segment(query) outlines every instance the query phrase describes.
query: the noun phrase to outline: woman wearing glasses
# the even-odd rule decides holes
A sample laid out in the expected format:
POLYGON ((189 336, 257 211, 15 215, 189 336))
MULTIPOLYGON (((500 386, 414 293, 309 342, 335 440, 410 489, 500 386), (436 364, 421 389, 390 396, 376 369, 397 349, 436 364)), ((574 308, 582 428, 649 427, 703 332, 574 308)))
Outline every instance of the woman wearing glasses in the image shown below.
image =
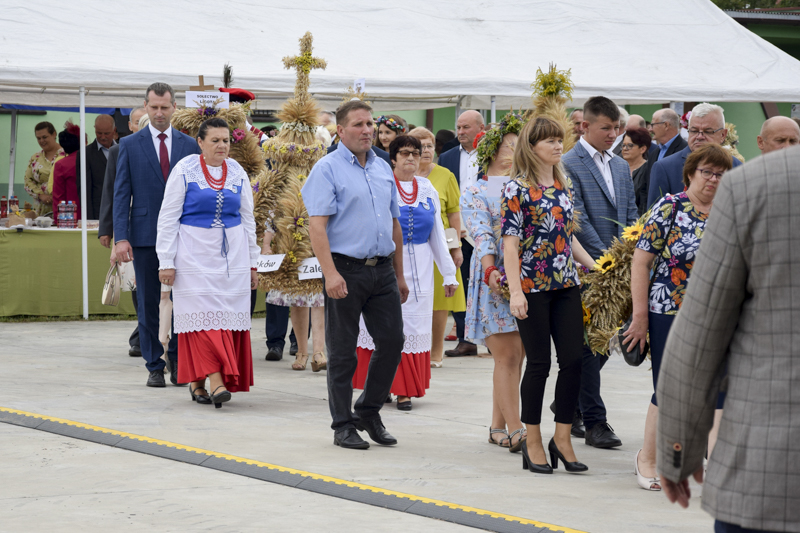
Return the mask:
MULTIPOLYGON (((433 263, 435 262, 443 276, 445 297, 451 298, 459 285, 456 279, 456 268, 447 246, 442 220, 439 196, 429 180, 416 175, 421 155, 421 144, 418 139, 405 135, 400 135, 389 144, 389 153, 394 171, 400 215, 399 220, 403 236, 403 271, 409 290, 408 299, 402 306, 405 341, 400 361, 390 393, 397 395, 397 409, 407 411, 412 409, 411 398, 422 397, 429 386, 431 369, 430 360, 434 287, 433 263)), ((362 316, 358 342, 358 366, 353 379, 354 388, 364 388, 371 355, 375 347, 367 325, 362 316)))
MULTIPOLYGON (((638 343, 643 348, 649 329, 654 391, 656 387, 665 343, 674 318, 681 306, 695 258, 720 180, 724 172, 732 168, 732 157, 729 151, 711 142, 700 147, 687 156, 683 172, 684 192, 673 195, 668 194, 656 203, 650 212, 634 253, 631 270, 631 287, 633 306, 633 319, 624 341, 626 346, 638 343), (651 281, 650 273, 656 260, 657 265, 651 281)), ((644 489, 654 491, 662 490, 656 471, 656 432, 658 412, 655 393, 653 394, 647 415, 643 448, 635 456, 635 470, 638 484, 644 489)), ((709 440, 709 456, 712 451, 716 433, 712 431, 709 440)), ((717 407, 719 416, 724 397, 721 393, 717 407)))
MULTIPOLYGON (((621 154, 623 158, 629 164, 635 191, 638 191, 646 187, 649 181, 648 172, 648 167, 646 156, 652 144, 650 135, 646 129, 642 128, 627 130, 621 146, 621 154)), ((638 205, 639 198, 637 197, 637 204, 640 216, 644 213, 645 206, 638 205)))
MULTIPOLYGON (((430 181, 439 196, 441 216, 444 229, 454 228, 459 237, 461 232, 460 191, 455 175, 447 169, 434 163, 436 140, 432 132, 423 127, 417 127, 408 134, 421 142, 421 158, 416 176, 426 178, 430 181)), ((466 310, 465 290, 457 290, 453 297, 446 298, 443 283, 443 278, 438 268, 434 267, 434 291, 431 363, 431 368, 441 368, 443 364, 444 336, 449 312, 462 312, 466 310)), ((463 259, 459 238, 457 238, 458 246, 450 249, 451 256, 456 267, 456 280, 460 286, 462 281, 460 269, 463 259)))

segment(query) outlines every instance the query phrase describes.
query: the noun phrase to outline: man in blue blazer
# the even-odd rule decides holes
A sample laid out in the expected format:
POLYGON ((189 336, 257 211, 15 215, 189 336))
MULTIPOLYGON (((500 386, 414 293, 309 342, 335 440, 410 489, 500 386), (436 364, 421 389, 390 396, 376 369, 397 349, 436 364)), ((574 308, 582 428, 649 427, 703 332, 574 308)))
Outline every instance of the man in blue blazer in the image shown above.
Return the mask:
MULTIPOLYGON (((689 121, 688 136, 688 145, 680 151, 653 164, 651 171, 647 202, 649 208, 667 193, 674 194, 682 192, 685 188, 683 181, 683 169, 686 159, 691 152, 708 143, 715 143, 721 145, 727 135, 723 109, 719 106, 707 103, 701 103, 694 107, 689 121)), ((733 157, 733 168, 738 167, 742 163, 737 159, 733 157)))
MULTIPOLYGON (((477 182, 479 171, 476 161, 477 152, 473 145, 475 138, 485 127, 482 115, 474 110, 467 110, 460 114, 457 121, 457 135, 458 145, 440 155, 437 164, 451 171, 455 176, 462 194, 466 187, 473 185, 477 182)), ((445 351, 445 355, 452 357, 477 355, 477 346, 465 340, 465 312, 453 312, 459 344, 454 349, 445 351)), ((463 260, 461 267, 462 283, 458 290, 468 286, 470 277, 470 265, 473 247, 466 239, 461 239, 462 246, 463 260)))
MULTIPOLYGON (((163 349, 158 339, 160 290, 159 263, 156 251, 157 222, 167 179, 175 164, 188 155, 201 153, 195 140, 171 127, 170 119, 176 108, 173 88, 164 83, 154 83, 147 89, 144 106, 151 123, 138 132, 122 139, 120 143, 114 192, 113 210, 115 249, 118 260, 125 262, 133 260, 137 284, 139 329, 141 350, 150 374, 146 385, 152 387, 165 387, 163 372, 165 363, 161 358, 163 349)), ((177 336, 172 335, 168 350, 172 383, 177 385, 177 336)))
MULTIPOLYGON (((603 250, 611 246, 613 237, 621 238, 623 226, 635 222, 638 218, 630 169, 626 161, 613 155, 611 149, 618 135, 620 115, 618 107, 606 97, 592 97, 585 103, 583 111, 584 119, 582 126, 584 133, 574 148, 563 157, 562 163, 573 184, 574 192, 574 209, 579 215, 580 232, 576 234, 580 243, 594 259, 598 259, 603 250)), ((593 354, 588 347, 584 346, 581 386, 579 405, 585 427, 585 443, 600 448, 613 448, 622 444, 607 422, 605 406, 600 395, 600 372, 608 357, 593 354)), ((573 421, 573 435, 581 436, 580 420, 573 421)))

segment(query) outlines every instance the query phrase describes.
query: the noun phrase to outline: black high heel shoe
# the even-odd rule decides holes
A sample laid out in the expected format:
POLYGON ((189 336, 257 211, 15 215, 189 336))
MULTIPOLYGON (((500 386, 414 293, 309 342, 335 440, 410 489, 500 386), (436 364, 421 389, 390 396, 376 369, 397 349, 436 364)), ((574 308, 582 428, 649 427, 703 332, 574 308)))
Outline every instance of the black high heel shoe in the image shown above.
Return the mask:
POLYGON ((224 385, 216 388, 210 397, 210 401, 215 404, 215 408, 221 408, 223 402, 230 401, 232 397, 230 391, 226 390, 216 395, 216 391, 224 387, 224 385))
POLYGON ((190 384, 190 393, 192 400, 200 404, 211 404, 212 402, 210 398, 207 394, 207 391, 205 391, 204 387, 197 387, 194 389, 192 389, 190 384), (194 393, 198 390, 204 390, 206 393, 206 395, 198 395, 194 393))
POLYGON ((588 466, 578 461, 572 462, 568 462, 563 455, 558 449, 553 438, 551 438, 548 447, 550 454, 552 464, 554 469, 558 469, 558 460, 560 459, 564 465, 566 472, 584 472, 588 470, 588 466))
POLYGON ((535 464, 529 459, 526 442, 521 448, 522 456, 522 465, 523 469, 526 469, 533 473, 544 474, 553 474, 553 469, 550 465, 546 463, 542 465, 535 464))

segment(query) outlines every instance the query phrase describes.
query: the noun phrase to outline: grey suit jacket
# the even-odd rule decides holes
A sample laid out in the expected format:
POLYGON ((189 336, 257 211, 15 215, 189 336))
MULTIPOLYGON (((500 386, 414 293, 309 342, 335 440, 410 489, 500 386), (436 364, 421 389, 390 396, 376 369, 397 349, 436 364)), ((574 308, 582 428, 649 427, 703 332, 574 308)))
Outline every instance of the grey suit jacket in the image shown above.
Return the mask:
POLYGON ((683 305, 672 326, 664 352, 657 392, 659 411, 658 434, 658 469, 667 480, 681 481, 701 467, 712 422, 718 390, 724 387, 720 378, 727 364, 727 395, 717 444, 710 458, 701 506, 718 520, 759 530, 800 532, 800 232, 796 231, 800 216, 800 146, 764 155, 726 173, 719 187, 691 275, 683 305))
POLYGON ((105 235, 113 236, 113 208, 114 186, 116 175, 116 168, 119 151, 119 144, 115 144, 109 149, 109 153, 103 185, 102 199, 100 204, 98 238, 105 235))

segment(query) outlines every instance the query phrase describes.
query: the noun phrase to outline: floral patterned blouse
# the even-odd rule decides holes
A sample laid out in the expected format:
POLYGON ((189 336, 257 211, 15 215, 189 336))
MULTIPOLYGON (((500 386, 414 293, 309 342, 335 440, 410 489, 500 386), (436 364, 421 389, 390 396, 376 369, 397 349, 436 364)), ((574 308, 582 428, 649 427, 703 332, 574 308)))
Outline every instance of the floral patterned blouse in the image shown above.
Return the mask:
POLYGON ((520 276, 523 293, 531 293, 575 287, 580 284, 571 249, 574 218, 572 184, 567 177, 568 188, 565 190, 557 181, 550 187, 535 185, 529 188, 518 178, 508 182, 505 188, 501 204, 502 234, 519 237, 520 276))
POLYGON ((60 148, 52 161, 48 160, 45 156, 43 150, 33 155, 30 160, 26 169, 24 180, 24 187, 26 191, 32 198, 37 211, 40 215, 53 209, 51 203, 44 204, 39 202, 38 197, 39 194, 52 194, 52 191, 47 190, 49 180, 51 176, 53 165, 56 160, 66 156, 64 150, 60 148))
POLYGON ((681 307, 688 283, 688 279, 702 238, 708 215, 696 210, 685 191, 676 195, 666 195, 654 205, 637 244, 637 248, 660 256, 657 268, 652 281, 649 297, 649 309, 651 313, 670 315, 675 315, 681 307), (667 240, 665 245, 665 233, 670 230, 667 240), (675 213, 673 222, 673 208, 675 213))

